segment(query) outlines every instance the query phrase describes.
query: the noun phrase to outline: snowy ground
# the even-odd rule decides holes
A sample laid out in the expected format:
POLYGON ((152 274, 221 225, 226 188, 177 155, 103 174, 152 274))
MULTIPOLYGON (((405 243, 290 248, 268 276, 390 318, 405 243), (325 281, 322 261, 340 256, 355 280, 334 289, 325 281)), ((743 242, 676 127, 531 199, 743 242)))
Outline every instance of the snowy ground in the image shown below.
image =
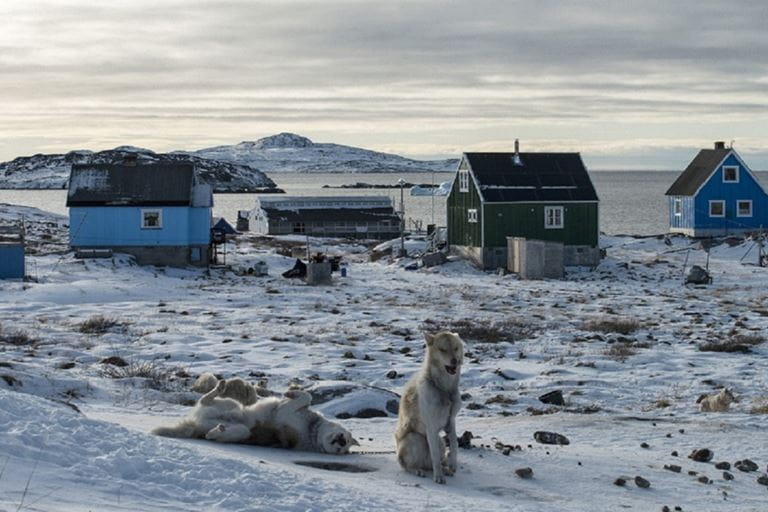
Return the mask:
POLYGON ((279 276, 294 263, 276 249, 293 241, 242 237, 227 256, 233 270, 184 270, 134 266, 129 257, 79 261, 66 251, 65 218, 0 204, 0 221, 26 215, 34 254, 26 258, 31 282, 0 281, 0 510, 80 511, 91 510, 516 510, 533 511, 662 510, 766 510, 768 488, 755 482, 768 465, 768 343, 759 343, 768 326, 768 270, 754 266, 756 248, 740 263, 752 242, 713 247, 710 263, 714 284, 704 287, 682 286, 683 263, 705 265, 705 251, 683 238, 673 238, 670 246, 655 238, 604 237, 608 256, 595 271, 571 271, 564 281, 519 281, 515 276, 481 272, 458 260, 433 269, 404 270, 412 260, 368 262, 365 246, 330 243, 316 247, 344 255, 349 273, 329 287, 311 287, 279 276), (339 457, 150 436, 148 430, 186 414, 197 395, 188 390, 195 376, 205 371, 263 382, 280 393, 293 383, 318 392, 348 387, 353 390, 315 407, 328 416, 354 416, 340 421, 361 441, 360 453, 339 457), (423 328, 453 327, 464 334, 468 354, 462 376, 464 403, 457 429, 474 433, 473 448, 460 451, 460 471, 443 486, 401 472, 392 453, 395 418, 385 406, 421 364, 423 328), (696 398, 727 384, 741 399, 728 413, 697 413, 696 398), (729 470, 736 478, 728 482, 713 463, 747 458, 759 463, 759 472, 729 470), (298 466, 297 461, 341 462, 370 471, 352 473, 298 466), (734 340, 747 343, 747 353, 699 351, 704 343, 734 340), (539 445, 532 437, 537 430, 560 432, 571 440, 568 446, 539 445), (536 397, 557 389, 564 391, 566 406, 543 405, 536 397), (713 462, 702 463, 686 458, 692 449, 714 449, 713 462), (266 260, 271 275, 260 278, 238 272, 266 260), (387 415, 366 419, 353 417, 364 407, 387 415), (516 468, 532 467, 532 479, 517 478, 516 468), (120 369, 101 361, 120 357, 129 365, 120 369), (652 482, 647 490, 634 485, 637 474, 652 482), (505 455, 495 443, 521 446, 505 455), (109 321, 90 326, 82 323, 100 316, 109 321), (683 467, 679 474, 663 468, 672 463, 683 467), (618 476, 628 480, 625 487, 613 485, 618 476), (602 332, 623 327, 630 333, 602 332))

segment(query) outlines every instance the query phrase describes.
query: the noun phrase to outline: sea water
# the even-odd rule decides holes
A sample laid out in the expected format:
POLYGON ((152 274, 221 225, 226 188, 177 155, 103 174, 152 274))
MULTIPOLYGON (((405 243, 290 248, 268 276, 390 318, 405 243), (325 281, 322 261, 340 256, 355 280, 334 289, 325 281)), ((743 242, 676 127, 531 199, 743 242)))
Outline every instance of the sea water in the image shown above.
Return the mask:
MULTIPOLYGON (((667 202, 664 193, 680 173, 664 171, 592 171, 590 174, 600 199, 600 230, 608 234, 633 234, 648 235, 665 233, 668 228, 667 202)), ((396 209, 400 210, 401 192, 399 188, 374 189, 340 188, 324 188, 325 184, 332 187, 360 182, 369 184, 394 185, 400 177, 411 184, 438 184, 452 179, 455 173, 417 173, 395 174, 388 173, 338 174, 327 173, 307 174, 275 173, 268 176, 288 194, 305 196, 316 195, 326 196, 383 195, 393 199, 396 209)), ((411 196, 406 188, 402 192, 405 214, 411 228, 417 223, 424 227, 428 224, 446 225, 446 197, 411 196)), ((67 214, 66 201, 66 190, 0 190, 0 202, 34 207, 60 214, 67 214)), ((214 216, 222 216, 234 225, 238 210, 250 210, 254 208, 257 194, 214 194, 214 216)), ((768 182, 768 173, 760 172, 759 177, 763 183, 768 182)))

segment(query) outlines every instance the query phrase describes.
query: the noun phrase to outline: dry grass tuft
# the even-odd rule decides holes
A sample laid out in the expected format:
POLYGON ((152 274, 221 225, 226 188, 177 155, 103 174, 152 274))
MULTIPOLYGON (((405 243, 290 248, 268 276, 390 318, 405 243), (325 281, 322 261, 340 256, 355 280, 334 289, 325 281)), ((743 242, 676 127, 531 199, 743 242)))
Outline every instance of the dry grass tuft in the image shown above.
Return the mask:
POLYGON ((99 335, 107 332, 111 329, 119 325, 123 325, 123 323, 113 318, 100 315, 94 315, 78 325, 79 332, 86 334, 95 334, 99 335))
POLYGON ((761 344, 765 341, 764 336, 752 334, 736 334, 729 338, 721 341, 710 341, 702 344, 698 347, 700 351, 733 353, 737 352, 744 353, 750 353, 753 347, 761 344))
POLYGON ((164 391, 171 391, 177 389, 179 379, 187 378, 189 374, 184 368, 177 366, 168 366, 156 360, 148 361, 141 361, 131 360, 124 366, 104 365, 101 369, 101 375, 108 378, 119 379, 133 379, 135 378, 144 379, 146 387, 157 390, 164 391))
POLYGON ((607 316, 600 319, 592 320, 585 322, 582 327, 585 330, 596 332, 609 333, 618 333, 623 335, 627 335, 636 331, 640 326, 639 322, 635 319, 612 316, 614 317, 607 316))
POLYGON ((473 319, 460 319, 444 324, 440 324, 431 320, 425 321, 422 325, 423 331, 434 332, 445 330, 455 332, 464 340, 481 343, 513 342, 531 337, 538 330, 526 321, 513 319, 507 320, 484 322, 473 319))
POLYGON ((612 358, 622 362, 629 358, 637 353, 636 349, 632 345, 628 343, 622 343, 618 342, 610 345, 605 349, 604 354, 612 358))
POLYGON ((0 325, 0 344, 9 344, 17 347, 34 345, 37 340, 29 335, 26 331, 15 329, 3 329, 2 325, 0 325))

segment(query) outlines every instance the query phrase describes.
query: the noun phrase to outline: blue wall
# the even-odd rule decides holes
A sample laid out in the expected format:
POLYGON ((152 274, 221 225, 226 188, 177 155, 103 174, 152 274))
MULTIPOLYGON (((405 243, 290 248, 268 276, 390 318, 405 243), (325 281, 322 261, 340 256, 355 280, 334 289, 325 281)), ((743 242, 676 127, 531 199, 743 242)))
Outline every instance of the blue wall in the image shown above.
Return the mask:
POLYGON ((724 162, 723 166, 739 166, 739 183, 724 183, 722 166, 717 169, 707 182, 703 186, 695 198, 695 229, 721 229, 725 231, 757 228, 761 226, 768 227, 768 198, 752 176, 732 153, 724 162), (709 204, 709 200, 725 200, 725 217, 709 217, 709 204), (752 200, 752 217, 737 217, 737 200, 752 200))
POLYGON ((668 199, 669 223, 670 227, 675 228, 689 229, 693 227, 695 216, 695 205, 694 198, 690 196, 669 196, 668 199), (674 210, 674 204, 676 199, 681 200, 681 215, 675 215, 674 210))
POLYGON ((167 246, 208 245, 210 238, 210 208, 188 207, 179 206, 173 207, 98 206, 100 207, 71 207, 69 212, 70 220, 70 245, 74 247, 126 246, 167 246), (162 229, 142 229, 141 209, 162 210, 162 229))
POLYGON ((0 279, 4 279, 23 278, 25 273, 24 246, 20 244, 0 244, 0 279))

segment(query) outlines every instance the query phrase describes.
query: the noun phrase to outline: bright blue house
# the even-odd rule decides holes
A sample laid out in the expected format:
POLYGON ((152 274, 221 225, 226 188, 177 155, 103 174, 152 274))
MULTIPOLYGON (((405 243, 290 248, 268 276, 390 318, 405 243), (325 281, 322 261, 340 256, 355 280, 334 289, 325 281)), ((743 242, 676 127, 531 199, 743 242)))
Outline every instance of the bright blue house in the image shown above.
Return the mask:
POLYGON ((738 235, 768 227, 768 195, 756 176, 743 161, 733 148, 726 148, 724 142, 715 142, 714 149, 703 149, 699 153, 672 185, 666 193, 668 199, 670 232, 683 234, 694 237, 738 235))
POLYGON ((119 252, 132 254, 140 264, 179 266, 206 266, 210 260, 210 243, 212 192, 210 185, 197 183, 193 164, 184 162, 163 162, 136 165, 135 159, 121 164, 88 164, 72 165, 67 201, 70 219, 70 245, 81 254, 101 252, 119 252))
POLYGON ((25 255, 24 236, 22 231, 13 227, 7 226, 0 226, 0 279, 23 279, 25 276, 25 255))

